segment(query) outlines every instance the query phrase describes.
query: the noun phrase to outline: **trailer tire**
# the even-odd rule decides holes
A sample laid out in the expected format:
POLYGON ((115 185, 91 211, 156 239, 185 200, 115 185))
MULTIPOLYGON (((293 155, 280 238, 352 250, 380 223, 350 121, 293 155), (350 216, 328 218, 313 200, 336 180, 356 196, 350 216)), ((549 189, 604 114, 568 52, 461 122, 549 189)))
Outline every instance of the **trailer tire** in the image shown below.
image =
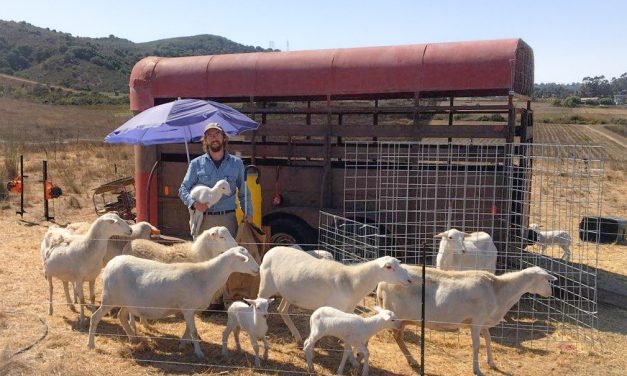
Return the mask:
POLYGON ((298 218, 279 217, 268 221, 267 225, 271 227, 271 238, 273 244, 299 244, 305 249, 313 249, 317 243, 317 240, 315 230, 298 218))

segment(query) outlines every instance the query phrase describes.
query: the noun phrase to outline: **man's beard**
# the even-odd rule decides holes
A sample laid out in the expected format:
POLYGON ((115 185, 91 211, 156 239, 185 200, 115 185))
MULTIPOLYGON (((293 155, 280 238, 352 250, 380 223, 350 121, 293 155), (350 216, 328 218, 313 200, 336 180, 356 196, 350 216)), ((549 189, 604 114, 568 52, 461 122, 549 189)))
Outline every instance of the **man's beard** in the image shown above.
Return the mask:
POLYGON ((212 143, 209 145, 209 149, 213 152, 218 152, 222 150, 224 146, 223 143, 212 143))

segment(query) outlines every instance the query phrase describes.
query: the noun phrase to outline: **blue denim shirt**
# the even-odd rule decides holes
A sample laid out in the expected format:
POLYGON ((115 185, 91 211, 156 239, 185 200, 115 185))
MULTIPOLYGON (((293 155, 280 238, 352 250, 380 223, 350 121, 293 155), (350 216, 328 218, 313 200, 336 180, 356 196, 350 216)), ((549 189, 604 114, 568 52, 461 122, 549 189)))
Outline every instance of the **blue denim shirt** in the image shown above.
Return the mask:
POLYGON ((235 198, 236 188, 240 204, 245 206, 245 213, 248 217, 253 215, 253 211, 250 191, 245 188, 245 170, 243 162, 239 157, 231 155, 225 151, 224 158, 218 169, 207 153, 192 160, 188 168, 185 176, 179 189, 179 196, 183 202, 188 208, 192 207, 194 201, 189 195, 191 190, 195 185, 200 184, 207 186, 212 187, 221 179, 227 179, 232 193, 230 196, 222 196, 220 200, 212 207, 208 209, 211 212, 230 210, 236 209, 235 198))

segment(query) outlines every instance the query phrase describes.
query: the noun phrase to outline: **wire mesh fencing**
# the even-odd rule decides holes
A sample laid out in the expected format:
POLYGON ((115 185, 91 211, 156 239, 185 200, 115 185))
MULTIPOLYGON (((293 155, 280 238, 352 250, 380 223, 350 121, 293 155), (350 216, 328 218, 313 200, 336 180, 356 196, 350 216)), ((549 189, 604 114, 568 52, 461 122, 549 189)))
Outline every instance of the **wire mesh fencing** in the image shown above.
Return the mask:
MULTIPOLYGON (((537 295, 526 294, 506 317, 506 321, 491 331, 498 340, 517 343, 528 340, 547 343, 549 339, 592 344, 594 339, 591 331, 583 330, 597 327, 596 288, 598 243, 583 241, 580 234, 599 233, 598 225, 583 219, 600 215, 603 171, 603 160, 595 156, 602 155, 592 146, 539 145, 533 144, 430 144, 415 142, 380 142, 376 145, 354 142, 346 146, 344 184, 344 215, 366 223, 380 232, 377 255, 392 255, 409 264, 421 264, 421 247, 427 246, 427 265, 435 266, 441 240, 436 236, 450 229, 457 229, 466 233, 484 232, 490 235, 497 249, 496 273, 500 274, 539 265, 558 278, 554 284, 552 298, 542 298, 537 295)), ((491 255, 478 253, 463 265, 453 265, 453 269, 479 269, 491 255)))

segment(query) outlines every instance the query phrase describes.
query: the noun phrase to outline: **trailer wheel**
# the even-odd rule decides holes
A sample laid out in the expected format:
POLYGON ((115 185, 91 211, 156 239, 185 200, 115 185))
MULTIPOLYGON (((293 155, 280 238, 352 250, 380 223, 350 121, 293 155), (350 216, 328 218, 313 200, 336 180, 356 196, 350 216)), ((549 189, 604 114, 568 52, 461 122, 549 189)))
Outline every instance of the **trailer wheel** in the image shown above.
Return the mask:
POLYGON ((279 217, 268 221, 267 225, 271 227, 271 239, 273 244, 298 244, 303 246, 303 248, 308 249, 314 247, 317 243, 315 231, 307 224, 296 218, 279 217))

